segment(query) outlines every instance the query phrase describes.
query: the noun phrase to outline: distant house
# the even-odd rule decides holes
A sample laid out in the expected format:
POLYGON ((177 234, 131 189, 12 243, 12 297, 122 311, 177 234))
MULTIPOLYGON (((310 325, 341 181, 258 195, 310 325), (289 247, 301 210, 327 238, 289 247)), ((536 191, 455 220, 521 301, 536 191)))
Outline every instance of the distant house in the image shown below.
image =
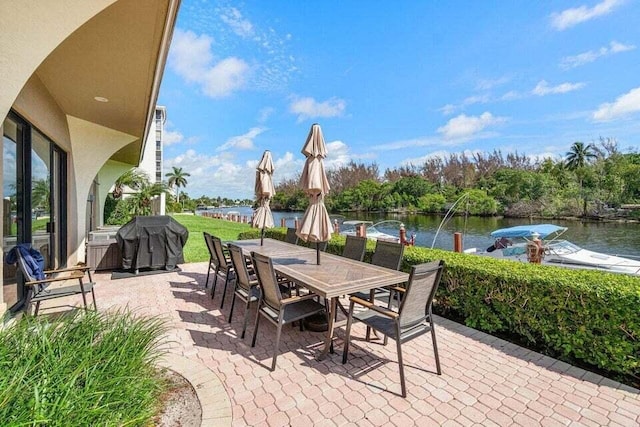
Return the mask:
MULTIPOLYGON (((106 196, 115 179, 125 171, 139 165, 146 149, 156 150, 155 127, 157 116, 156 102, 180 0, 90 0, 40 1, 0 1, 0 15, 3 19, 0 42, 0 112, 3 136, 2 165, 2 249, 4 253, 17 243, 31 243, 45 255, 47 267, 72 265, 85 259, 85 240, 90 229, 100 224, 106 196)), ((24 299, 24 290, 15 275, 15 268, 2 264, 3 291, 0 295, 0 312, 19 309, 24 299)), ((157 170, 154 166, 152 178, 157 178, 157 170)))

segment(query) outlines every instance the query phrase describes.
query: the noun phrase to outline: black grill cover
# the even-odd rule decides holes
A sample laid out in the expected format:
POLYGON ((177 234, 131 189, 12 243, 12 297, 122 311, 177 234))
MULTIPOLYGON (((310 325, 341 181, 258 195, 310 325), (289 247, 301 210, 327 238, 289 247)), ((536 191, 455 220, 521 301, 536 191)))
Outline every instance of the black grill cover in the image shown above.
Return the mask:
POLYGON ((188 238, 188 230, 173 218, 169 216, 137 216, 119 229, 116 235, 116 239, 122 255, 122 263, 123 269, 137 270, 141 268, 164 268, 171 271, 178 264, 184 263, 183 248, 188 238))

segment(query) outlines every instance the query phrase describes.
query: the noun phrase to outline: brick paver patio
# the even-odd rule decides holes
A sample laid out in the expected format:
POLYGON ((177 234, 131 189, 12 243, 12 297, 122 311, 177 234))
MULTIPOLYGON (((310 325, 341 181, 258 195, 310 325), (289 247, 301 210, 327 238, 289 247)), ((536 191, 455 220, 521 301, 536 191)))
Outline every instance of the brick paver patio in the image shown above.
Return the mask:
MULTIPOLYGON (((431 339, 428 334, 403 345, 408 393, 407 399, 400 397, 399 375, 394 342, 384 347, 379 341, 363 342, 364 327, 354 325, 354 339, 349 362, 341 365, 343 331, 338 331, 337 352, 320 363, 313 357, 322 345, 322 334, 285 327, 276 372, 269 372, 275 328, 266 321, 261 323, 256 348, 250 348, 253 313, 245 340, 239 338, 245 307, 238 303, 231 324, 227 323, 231 292, 223 310, 220 311, 221 285, 213 301, 204 289, 207 263, 183 264, 182 272, 137 277, 132 279, 110 280, 110 273, 94 274, 99 310, 126 306, 140 313, 165 316, 171 323, 171 352, 208 367, 222 382, 232 404, 232 425, 306 426, 371 425, 423 426, 444 425, 603 426, 640 426, 640 391, 611 380, 436 316, 436 326, 443 376, 436 375, 431 339)), ((60 306, 60 300, 54 300, 44 308, 60 306)), ((78 299, 69 299, 68 304, 78 304, 78 299)))

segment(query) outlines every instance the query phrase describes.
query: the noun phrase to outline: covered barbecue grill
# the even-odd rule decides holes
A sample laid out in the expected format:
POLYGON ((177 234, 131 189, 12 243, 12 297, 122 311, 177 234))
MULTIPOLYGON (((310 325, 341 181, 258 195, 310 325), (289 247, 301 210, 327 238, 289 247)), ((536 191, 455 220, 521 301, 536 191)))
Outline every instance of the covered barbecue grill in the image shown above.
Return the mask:
POLYGON ((139 269, 144 268, 174 270, 177 264, 184 263, 183 248, 188 238, 188 230, 173 218, 169 216, 137 216, 119 229, 116 235, 116 239, 122 255, 122 269, 134 271, 137 275, 139 269))

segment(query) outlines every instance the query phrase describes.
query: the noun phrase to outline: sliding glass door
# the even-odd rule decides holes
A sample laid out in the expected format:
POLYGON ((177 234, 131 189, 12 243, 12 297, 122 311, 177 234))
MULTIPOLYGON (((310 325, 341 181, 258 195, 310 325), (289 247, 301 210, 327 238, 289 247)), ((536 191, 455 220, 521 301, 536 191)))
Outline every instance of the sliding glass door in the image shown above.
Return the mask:
MULTIPOLYGON (((66 259, 66 154, 43 134, 17 115, 11 112, 3 124, 3 248, 5 253, 18 243, 30 243, 32 247, 42 253, 45 260, 45 269, 56 268, 62 265, 66 259)), ((20 308, 26 295, 18 277, 14 266, 10 266, 5 263, 3 267, 3 297, 7 306, 14 310, 20 308)))

